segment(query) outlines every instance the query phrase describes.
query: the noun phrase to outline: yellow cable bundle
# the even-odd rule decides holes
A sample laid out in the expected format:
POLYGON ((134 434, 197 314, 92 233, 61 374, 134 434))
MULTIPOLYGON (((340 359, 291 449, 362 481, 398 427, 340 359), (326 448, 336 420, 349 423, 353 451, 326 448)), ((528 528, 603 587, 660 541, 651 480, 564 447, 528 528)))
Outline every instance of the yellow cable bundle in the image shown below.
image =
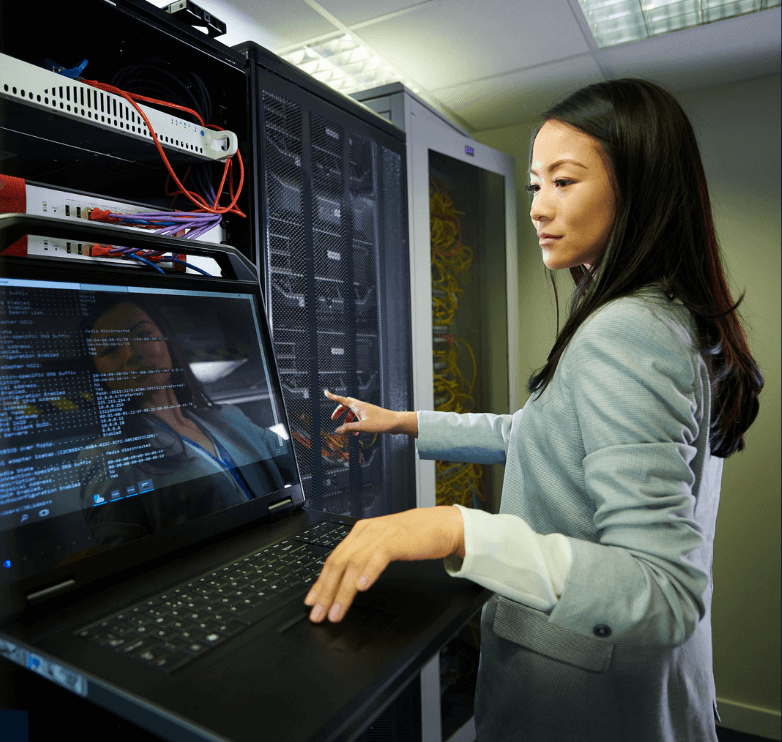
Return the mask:
MULTIPOLYGON (((464 285, 468 284, 473 254, 470 248, 462 244, 460 221, 451 197, 432 180, 430 188, 430 225, 432 280, 432 312, 433 326, 437 329, 433 354, 435 409, 439 411, 469 412, 474 404, 472 392, 477 376, 477 366, 474 352, 466 341, 447 332, 453 322, 464 285), (472 359, 473 369, 472 380, 468 381, 458 366, 460 346, 466 347, 472 359)), ((479 499, 484 502, 486 498, 482 488, 482 466, 475 464, 440 462, 436 463, 436 504, 459 504, 470 507, 479 499)))

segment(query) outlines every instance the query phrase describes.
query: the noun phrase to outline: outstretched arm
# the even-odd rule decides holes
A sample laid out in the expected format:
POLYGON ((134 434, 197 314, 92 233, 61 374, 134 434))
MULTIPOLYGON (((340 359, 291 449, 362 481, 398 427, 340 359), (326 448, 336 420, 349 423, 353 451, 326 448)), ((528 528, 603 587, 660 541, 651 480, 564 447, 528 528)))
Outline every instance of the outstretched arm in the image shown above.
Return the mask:
POLYGON ((392 433, 405 434, 416 438, 418 434, 417 412, 400 412, 388 410, 350 397, 342 397, 325 390, 324 393, 327 398, 338 403, 337 407, 331 415, 331 419, 336 420, 344 414, 345 418, 341 426, 336 429, 337 433, 352 433, 356 436, 359 432, 376 433, 392 433))

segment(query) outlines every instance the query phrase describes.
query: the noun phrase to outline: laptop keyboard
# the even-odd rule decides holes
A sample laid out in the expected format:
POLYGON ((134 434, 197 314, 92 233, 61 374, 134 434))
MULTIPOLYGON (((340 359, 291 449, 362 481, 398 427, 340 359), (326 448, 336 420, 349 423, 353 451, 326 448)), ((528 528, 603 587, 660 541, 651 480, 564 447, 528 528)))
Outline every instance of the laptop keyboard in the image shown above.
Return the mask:
POLYGON ((350 526, 325 520, 295 536, 137 604, 76 632, 80 636, 167 672, 177 670, 260 621, 316 580, 328 554, 349 532, 350 526))

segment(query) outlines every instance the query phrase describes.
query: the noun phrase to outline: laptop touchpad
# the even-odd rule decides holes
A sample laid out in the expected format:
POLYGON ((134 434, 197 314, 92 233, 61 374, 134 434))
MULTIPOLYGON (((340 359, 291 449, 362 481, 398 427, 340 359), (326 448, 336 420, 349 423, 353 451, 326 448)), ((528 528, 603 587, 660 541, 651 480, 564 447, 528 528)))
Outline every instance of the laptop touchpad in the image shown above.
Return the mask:
MULTIPOLYGON (((398 618, 400 614, 394 614, 369 606, 359 606, 353 605, 343 621, 344 629, 329 645, 330 648, 347 652, 355 652, 366 644, 379 636, 381 632, 398 618)), ((340 625, 333 625, 335 629, 340 625)))

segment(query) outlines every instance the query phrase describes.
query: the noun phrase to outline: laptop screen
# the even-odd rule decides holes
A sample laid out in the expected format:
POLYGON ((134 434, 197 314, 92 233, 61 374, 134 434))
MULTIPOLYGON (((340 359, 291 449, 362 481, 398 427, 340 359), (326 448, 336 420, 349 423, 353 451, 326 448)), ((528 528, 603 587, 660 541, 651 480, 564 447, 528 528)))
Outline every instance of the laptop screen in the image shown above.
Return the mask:
POLYGON ((169 533, 200 520, 291 489, 295 503, 302 495, 258 286, 250 282, 167 277, 138 270, 74 271, 42 269, 17 275, 4 269, 0 286, 0 583, 14 581, 123 545, 169 533))

